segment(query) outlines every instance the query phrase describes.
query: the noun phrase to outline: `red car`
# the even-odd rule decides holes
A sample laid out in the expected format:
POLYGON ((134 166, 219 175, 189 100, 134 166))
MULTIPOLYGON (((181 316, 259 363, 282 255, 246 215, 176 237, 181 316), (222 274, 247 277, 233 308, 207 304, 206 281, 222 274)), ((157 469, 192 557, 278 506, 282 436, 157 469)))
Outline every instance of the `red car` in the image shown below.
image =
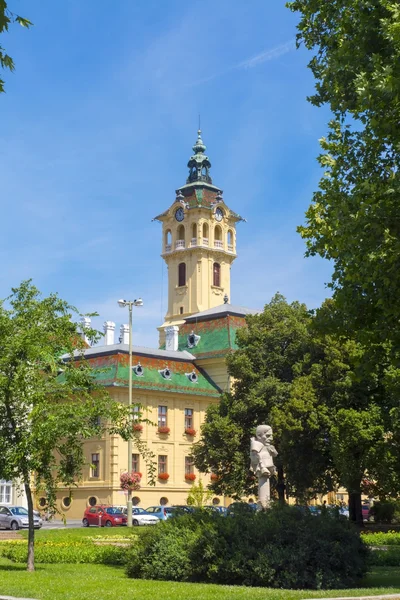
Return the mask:
POLYGON ((85 510, 82 522, 83 526, 87 527, 91 525, 109 527, 127 525, 127 517, 123 514, 119 508, 108 505, 100 505, 98 506, 90 507, 85 510))

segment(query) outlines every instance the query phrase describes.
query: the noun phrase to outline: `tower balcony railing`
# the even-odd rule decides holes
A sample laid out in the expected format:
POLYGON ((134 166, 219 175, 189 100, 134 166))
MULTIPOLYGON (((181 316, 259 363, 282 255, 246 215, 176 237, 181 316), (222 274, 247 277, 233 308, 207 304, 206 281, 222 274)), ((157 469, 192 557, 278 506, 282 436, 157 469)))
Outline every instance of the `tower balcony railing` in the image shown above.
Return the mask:
POLYGON ((228 252, 234 252, 234 249, 232 244, 228 244, 227 246, 228 250, 228 252))
POLYGON ((205 246, 209 246, 209 239, 204 237, 203 238, 202 245, 205 246))
POLYGON ((197 246, 197 238, 192 238, 191 241, 191 246, 193 247, 197 246))
POLYGON ((185 240, 177 240, 175 244, 175 249, 184 249, 185 247, 185 240))
POLYGON ((214 243, 214 247, 216 248, 223 249, 223 242, 219 240, 215 240, 214 243))
POLYGON ((172 246, 171 244, 166 244, 165 247, 165 252, 171 252, 172 246))

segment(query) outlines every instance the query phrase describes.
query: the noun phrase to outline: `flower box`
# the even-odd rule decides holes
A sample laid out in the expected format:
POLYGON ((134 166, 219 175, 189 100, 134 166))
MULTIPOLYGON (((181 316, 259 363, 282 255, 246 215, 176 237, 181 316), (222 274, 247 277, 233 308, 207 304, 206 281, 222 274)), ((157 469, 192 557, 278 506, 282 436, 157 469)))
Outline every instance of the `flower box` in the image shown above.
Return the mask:
POLYGON ((162 481, 167 481, 169 478, 169 474, 167 473, 159 473, 158 475, 158 479, 162 481))
POLYGON ((191 428, 185 428, 185 434, 189 436, 194 437, 196 434, 197 433, 195 429, 191 428))
POLYGON ((211 481, 215 482, 219 480, 219 476, 217 474, 213 473, 212 473, 210 477, 211 479, 211 481))
POLYGON ((140 490, 141 474, 136 472, 125 472, 120 475, 120 486, 122 490, 128 491, 128 490, 132 491, 136 491, 140 490))
POLYGON ((133 431, 138 432, 142 432, 143 430, 143 425, 139 423, 135 423, 134 425, 133 423, 133 431))
POLYGON ((188 481, 192 482, 195 481, 196 477, 197 476, 193 473, 188 473, 186 474, 185 475, 185 480, 188 481))
POLYGON ((162 426, 158 427, 158 433, 163 434, 169 434, 170 432, 170 428, 166 426, 162 426))

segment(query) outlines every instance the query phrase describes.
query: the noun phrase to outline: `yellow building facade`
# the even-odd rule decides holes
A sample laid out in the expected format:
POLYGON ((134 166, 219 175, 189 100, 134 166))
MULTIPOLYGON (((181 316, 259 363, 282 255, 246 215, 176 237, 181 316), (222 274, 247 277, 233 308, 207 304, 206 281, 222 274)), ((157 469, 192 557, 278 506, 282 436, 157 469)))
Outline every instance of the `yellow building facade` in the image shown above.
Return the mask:
MULTIPOLYGON (((222 189, 212 184, 210 173, 211 166, 199 131, 188 166, 189 174, 185 184, 176 191, 174 203, 155 219, 161 223, 162 256, 168 267, 168 306, 164 323, 159 327, 160 349, 133 348, 133 402, 141 405, 142 416, 150 423, 134 423, 135 437, 144 442, 153 456, 156 469, 155 486, 151 485, 145 460, 133 442, 132 456, 133 470, 142 474, 140 491, 133 493, 134 503, 143 507, 162 504, 186 504, 191 485, 201 479, 204 486, 210 482, 210 475, 199 474, 193 466, 190 454, 192 445, 198 437, 209 403, 218 402, 221 393, 231 388, 225 358, 235 347, 236 329, 245 326, 245 314, 256 312, 229 304, 231 267, 236 255, 236 225, 242 218, 231 210, 223 198, 222 189)), ((128 444, 116 435, 107 435, 103 438, 85 441, 86 464, 81 481, 74 490, 58 489, 58 507, 68 518, 81 519, 85 508, 95 504, 126 505, 126 496, 120 486, 120 475, 128 469, 128 444)), ((122 330, 119 344, 114 341, 115 323, 105 322, 105 345, 86 350, 86 357, 98 371, 98 381, 108 388, 111 396, 121 403, 128 403, 129 355, 127 331, 122 330)), ((228 504, 230 499, 215 496, 209 501, 215 504, 228 504)), ((45 498, 39 496, 35 501, 40 509, 45 509, 45 498)))

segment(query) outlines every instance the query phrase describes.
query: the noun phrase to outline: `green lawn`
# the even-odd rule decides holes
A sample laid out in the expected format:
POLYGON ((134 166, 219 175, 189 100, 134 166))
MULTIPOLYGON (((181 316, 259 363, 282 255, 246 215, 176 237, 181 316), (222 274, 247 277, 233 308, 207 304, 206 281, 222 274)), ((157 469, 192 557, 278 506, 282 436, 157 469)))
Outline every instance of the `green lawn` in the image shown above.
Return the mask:
MULTIPOLYGON (((125 537, 129 538, 133 535, 138 535, 142 534, 146 527, 135 527, 130 529, 126 527, 115 527, 107 528, 89 527, 87 528, 82 527, 78 528, 52 529, 42 529, 35 532, 35 540, 40 541, 48 540, 57 541, 62 541, 83 540, 88 537, 92 538, 96 537, 103 538, 112 538, 125 537)), ((22 536, 27 539, 29 533, 25 530, 21 532, 22 536)))
POLYGON ((375 568, 365 581, 365 587, 361 589, 343 590, 326 592, 294 591, 226 586, 133 580, 126 578, 124 570, 120 568, 97 565, 73 565, 67 564, 39 565, 34 573, 26 572, 25 565, 15 564, 0 558, 0 594, 22 596, 44 600, 111 600, 123 598, 127 600, 153 600, 158 597, 167 600, 296 600, 315 597, 315 598, 341 596, 368 595, 400 592, 400 568, 375 568))

